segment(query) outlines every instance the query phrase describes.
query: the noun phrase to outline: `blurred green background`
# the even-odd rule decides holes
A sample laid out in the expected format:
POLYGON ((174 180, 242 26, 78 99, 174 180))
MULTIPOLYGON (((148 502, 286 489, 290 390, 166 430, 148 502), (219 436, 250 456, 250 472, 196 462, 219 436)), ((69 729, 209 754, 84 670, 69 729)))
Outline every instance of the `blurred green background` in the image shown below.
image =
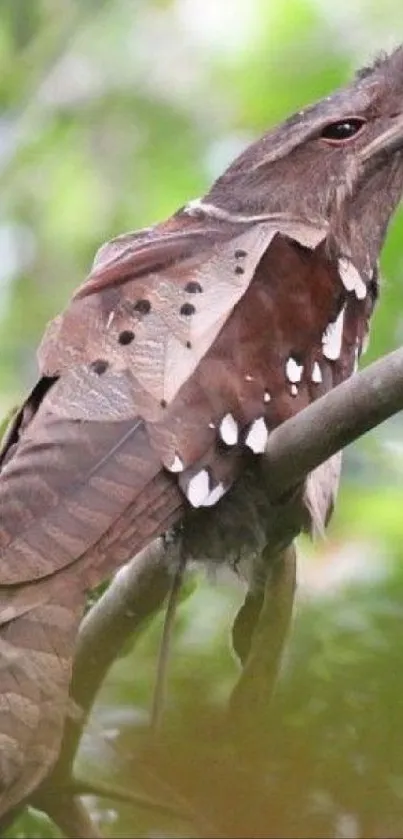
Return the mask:
MULTIPOLYGON (((343 83, 357 66, 403 39, 403 4, 396 0, 225 0, 0 0, 0 415, 7 413, 36 378, 35 348, 45 325, 87 273, 98 245, 117 234, 164 218, 190 198, 200 195, 237 152, 268 126, 343 83)), ((144 756, 143 744, 162 620, 156 620, 113 668, 97 704, 80 754, 80 774, 109 779, 177 801, 184 797, 197 814, 195 826, 129 807, 91 800, 90 806, 106 836, 182 837, 199 834, 210 825, 214 835, 266 837, 403 837, 403 423, 399 415, 346 452, 342 490, 327 542, 314 548, 305 541, 300 544, 299 591, 293 631, 276 699, 268 714, 259 755, 233 749, 220 731, 219 718, 238 671, 229 649, 229 629, 243 594, 236 582, 198 575, 176 621, 164 732, 154 761, 144 756)), ((371 347, 365 363, 403 342, 403 217, 396 217, 382 259, 384 279, 382 298, 373 322, 371 347)), ((58 836, 48 822, 32 811, 19 818, 9 836, 58 836)))

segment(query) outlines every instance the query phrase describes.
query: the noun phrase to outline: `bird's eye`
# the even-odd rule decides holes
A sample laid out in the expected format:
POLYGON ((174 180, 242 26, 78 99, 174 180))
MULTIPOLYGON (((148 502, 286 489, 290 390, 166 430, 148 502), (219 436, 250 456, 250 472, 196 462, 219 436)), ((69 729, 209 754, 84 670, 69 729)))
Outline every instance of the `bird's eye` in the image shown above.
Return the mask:
POLYGON ((365 124, 365 120, 361 118, 355 118, 351 117, 346 119, 330 123, 322 130, 321 138, 333 144, 341 144, 355 137, 365 124))

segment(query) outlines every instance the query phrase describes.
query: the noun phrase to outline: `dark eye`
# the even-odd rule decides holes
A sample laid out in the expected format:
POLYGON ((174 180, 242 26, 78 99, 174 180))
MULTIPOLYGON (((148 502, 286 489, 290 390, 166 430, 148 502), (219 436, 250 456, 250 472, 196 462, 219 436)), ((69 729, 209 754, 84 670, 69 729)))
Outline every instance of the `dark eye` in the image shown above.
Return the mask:
POLYGON ((337 122, 329 123, 323 130, 320 137, 332 143, 342 143, 349 140, 357 134, 365 124, 365 120, 361 118, 349 118, 337 122))

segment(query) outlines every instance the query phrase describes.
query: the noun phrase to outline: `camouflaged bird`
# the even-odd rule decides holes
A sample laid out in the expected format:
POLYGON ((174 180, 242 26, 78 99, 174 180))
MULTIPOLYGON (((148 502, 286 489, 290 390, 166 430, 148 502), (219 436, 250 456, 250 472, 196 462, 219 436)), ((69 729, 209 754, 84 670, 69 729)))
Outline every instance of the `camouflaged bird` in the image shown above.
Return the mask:
MULTIPOLYGON (((38 352, 40 378, 9 430, 3 447, 0 480, 0 813, 5 813, 30 796, 56 760, 66 713, 74 644, 87 592, 153 539, 181 522, 181 536, 188 556, 234 562, 267 544, 274 555, 288 546, 278 542, 268 492, 270 477, 264 467, 264 453, 271 430, 353 373, 365 340, 378 286, 377 262, 389 222, 403 191, 403 48, 359 73, 351 85, 289 118, 242 153, 202 199, 192 201, 162 224, 117 238, 100 249, 90 275, 47 331, 38 352)), ((322 528, 337 489, 338 463, 334 461, 308 477, 287 542, 311 516, 315 527, 322 528)))

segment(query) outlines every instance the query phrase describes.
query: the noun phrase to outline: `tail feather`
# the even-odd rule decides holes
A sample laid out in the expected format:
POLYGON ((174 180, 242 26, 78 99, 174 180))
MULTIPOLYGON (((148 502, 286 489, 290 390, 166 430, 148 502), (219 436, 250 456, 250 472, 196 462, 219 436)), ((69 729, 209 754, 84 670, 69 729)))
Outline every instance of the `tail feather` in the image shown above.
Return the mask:
POLYGON ((84 597, 72 580, 61 582, 55 578, 48 582, 47 599, 16 619, 2 625, 0 637, 0 817, 26 798, 42 779, 56 760, 68 704, 73 652, 76 636, 84 605, 84 597))
POLYGON ((172 477, 162 469, 160 459, 151 446, 142 420, 106 423, 78 422, 58 418, 40 409, 14 446, 2 469, 0 489, 0 817, 27 798, 49 772, 58 755, 65 719, 69 709, 69 689, 76 636, 84 608, 86 590, 102 581, 156 536, 162 534, 180 515, 184 499, 172 477))
MULTIPOLYGON (((178 488, 162 474, 144 491, 148 501, 147 507, 143 498, 126 509, 118 521, 81 560, 81 566, 70 565, 47 580, 18 587, 18 598, 15 594, 14 613, 19 617, 3 622, 0 629, 0 817, 32 792, 44 778, 57 758, 69 703, 69 689, 75 641, 85 602, 85 589, 92 587, 136 553, 151 539, 167 530, 178 518, 183 503, 178 488), (142 519, 137 515, 141 505, 142 519)), ((3 594, 3 615, 13 614, 3 594)))

